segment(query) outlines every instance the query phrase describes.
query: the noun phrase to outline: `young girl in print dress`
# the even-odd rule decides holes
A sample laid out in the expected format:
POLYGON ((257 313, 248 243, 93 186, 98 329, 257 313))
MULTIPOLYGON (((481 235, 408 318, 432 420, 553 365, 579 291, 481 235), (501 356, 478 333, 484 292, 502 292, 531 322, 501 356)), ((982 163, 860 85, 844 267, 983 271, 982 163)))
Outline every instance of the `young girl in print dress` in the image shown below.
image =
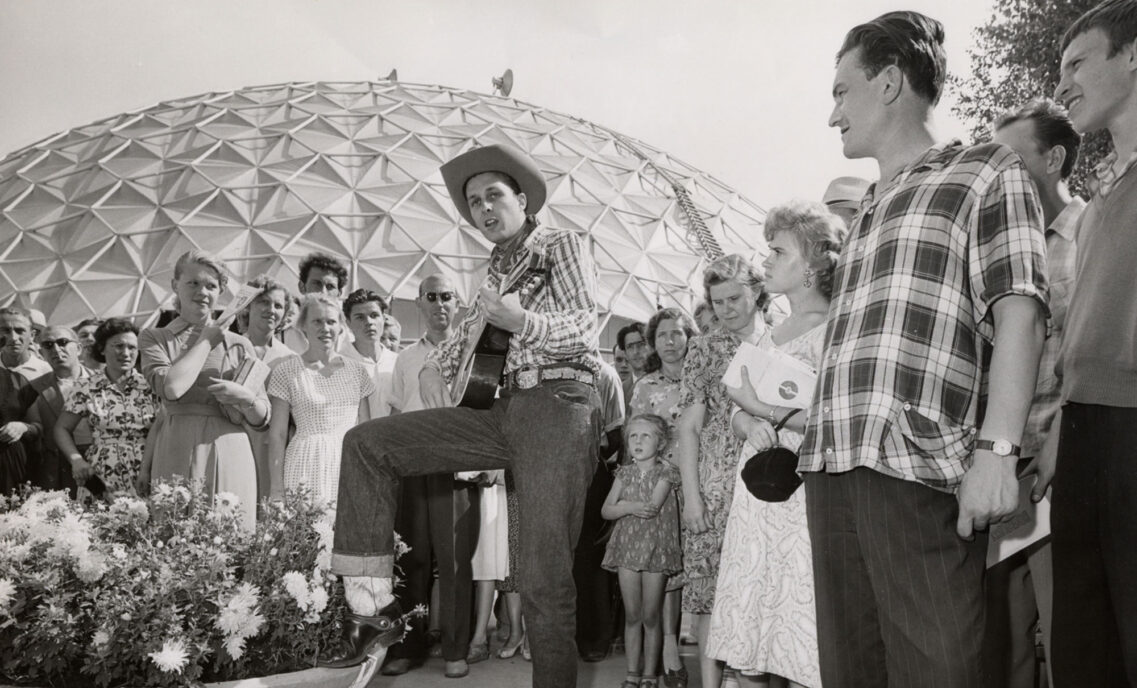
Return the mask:
POLYGON ((682 569, 677 503, 673 492, 681 480, 674 467, 661 459, 669 439, 668 423, 656 414, 641 414, 633 417, 625 426, 625 446, 634 462, 618 469, 600 514, 607 520, 618 520, 612 533, 602 565, 607 569, 617 571, 625 610, 625 643, 627 659, 627 676, 620 688, 657 688, 657 663, 662 643, 661 611, 667 577, 682 569))

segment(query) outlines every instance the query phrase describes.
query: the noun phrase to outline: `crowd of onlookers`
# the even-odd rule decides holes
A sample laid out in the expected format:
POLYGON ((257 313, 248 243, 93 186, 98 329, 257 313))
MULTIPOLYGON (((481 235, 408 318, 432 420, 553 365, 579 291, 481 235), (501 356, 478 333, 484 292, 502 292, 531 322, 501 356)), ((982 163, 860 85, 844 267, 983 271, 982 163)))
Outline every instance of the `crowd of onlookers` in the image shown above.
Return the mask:
MULTIPOLYGON (((1072 26, 1065 39, 1057 101, 1034 101, 992 122, 992 144, 937 143, 928 122, 944 82, 943 31, 937 21, 913 12, 892 12, 850 31, 839 53, 831 125, 840 129, 846 156, 877 159, 881 181, 835 180, 822 202, 792 202, 770 210, 763 229, 767 253, 761 266, 735 254, 712 260, 703 273, 703 301, 690 314, 672 306, 617 331, 612 364, 597 361, 602 434, 574 561, 578 650, 583 661, 600 661, 621 641, 628 659, 627 687, 688 684, 679 649, 683 614, 688 614, 703 685, 845 686, 1033 686, 1039 680, 1034 638, 1040 636, 1050 685, 1133 685, 1137 672, 1133 616, 1132 460, 1137 359, 1129 272, 1137 256, 1131 230, 1137 211, 1137 79, 1137 2, 1108 0, 1072 26), (761 398, 747 382, 728 387, 723 375, 743 343, 793 357, 818 373, 807 410, 761 398), (1053 479, 1053 535, 989 563, 987 530, 1020 509, 1020 491, 1038 503, 1053 479), (803 484, 779 502, 762 496, 742 474, 754 455, 778 444, 798 453, 803 484), (1118 151, 1097 167, 1089 205, 1067 189, 1084 131, 1107 128, 1118 151)), ((181 475, 240 498, 246 527, 254 527, 258 502, 301 487, 323 502, 337 500, 342 437, 359 422, 423 409, 418 377, 428 354, 451 335, 461 303, 452 281, 434 274, 417 285, 423 335, 404 349, 386 297, 368 289, 348 292, 348 271, 333 257, 313 253, 300 263, 299 295, 267 276, 251 281, 258 293, 244 310, 218 319, 228 274, 215 258, 192 250, 178 258, 174 272, 175 309, 145 332, 116 317, 64 326, 14 306, 0 310, 0 493, 28 483, 90 499, 147 492, 152 480, 181 475)), ((403 478, 395 527, 412 549, 401 561, 403 606, 428 605, 432 623, 418 625, 387 655, 384 674, 404 674, 436 652, 450 664, 529 655, 516 580, 519 510, 508 470, 403 478), (492 646, 496 596, 502 638, 492 646)))

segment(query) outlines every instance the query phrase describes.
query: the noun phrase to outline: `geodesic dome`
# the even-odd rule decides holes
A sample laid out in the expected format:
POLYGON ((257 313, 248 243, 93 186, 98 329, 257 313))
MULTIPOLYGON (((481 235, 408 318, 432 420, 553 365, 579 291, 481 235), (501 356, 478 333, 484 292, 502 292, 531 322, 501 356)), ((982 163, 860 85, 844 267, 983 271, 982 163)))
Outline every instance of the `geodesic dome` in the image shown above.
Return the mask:
POLYGON ((645 320, 662 304, 690 308, 698 293, 704 259, 689 217, 677 206, 674 184, 681 185, 722 250, 756 256, 765 211, 716 179, 650 146, 591 123, 514 99, 437 86, 384 81, 353 83, 285 83, 173 100, 62 132, 9 155, 0 164, 0 303, 38 308, 51 323, 72 324, 91 316, 129 315, 146 324, 173 300, 170 285, 175 257, 194 246, 221 258, 239 281, 267 272, 291 287, 296 283, 298 262, 313 250, 337 255, 351 267, 351 288, 366 287, 404 299, 414 298, 419 280, 435 271, 450 275, 467 303, 483 277, 491 245, 462 221, 450 201, 438 170, 443 162, 473 146, 507 142, 530 152, 547 177, 550 197, 538 217, 546 224, 586 235, 598 269, 601 316, 645 320))

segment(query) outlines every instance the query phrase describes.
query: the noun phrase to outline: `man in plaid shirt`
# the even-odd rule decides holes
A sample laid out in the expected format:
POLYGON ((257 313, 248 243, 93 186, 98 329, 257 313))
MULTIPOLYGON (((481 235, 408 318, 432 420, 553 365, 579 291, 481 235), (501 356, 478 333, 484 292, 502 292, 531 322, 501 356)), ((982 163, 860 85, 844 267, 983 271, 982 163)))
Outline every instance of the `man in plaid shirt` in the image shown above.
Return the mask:
MULTIPOLYGON (((533 685, 542 688, 568 688, 576 685, 573 551, 581 526, 586 493, 598 457, 600 403, 595 384, 598 356, 594 266, 575 233, 539 226, 534 216, 547 196, 544 178, 532 158, 514 147, 495 145, 471 150, 446 163, 440 171, 459 214, 493 244, 486 280, 455 332, 428 355, 419 376, 420 394, 425 409, 366 422, 345 436, 331 571, 345 577, 345 596, 352 613, 345 618, 344 642, 323 660, 324 666, 350 666, 401 636, 400 611, 390 592, 395 549, 392 532, 400 477, 435 473, 508 469, 513 473, 519 505, 519 584, 533 659, 533 685), (488 410, 457 406, 448 386, 459 370, 464 354, 478 339, 482 320, 510 333, 500 396, 488 410)), ((465 676, 466 662, 447 662, 448 677, 465 676)))
POLYGON ((824 357, 801 453, 814 558, 822 681, 827 688, 893 686, 981 686, 981 649, 984 627, 983 577, 988 526, 1012 514, 1018 502, 1016 460, 1033 392, 1048 313, 1044 242, 1037 196, 1020 158, 1008 147, 992 144, 967 148, 956 142, 937 145, 932 115, 946 76, 942 24, 916 12, 892 12, 850 30, 838 55, 830 125, 840 129, 846 158, 876 158, 881 178, 866 193, 837 266, 824 357))

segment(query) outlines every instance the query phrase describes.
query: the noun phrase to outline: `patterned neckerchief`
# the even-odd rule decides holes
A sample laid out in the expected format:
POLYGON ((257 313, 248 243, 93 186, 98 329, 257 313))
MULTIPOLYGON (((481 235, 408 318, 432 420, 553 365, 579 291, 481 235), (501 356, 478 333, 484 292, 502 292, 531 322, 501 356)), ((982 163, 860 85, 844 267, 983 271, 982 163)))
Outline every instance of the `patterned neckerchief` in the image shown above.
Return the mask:
POLYGON ((1103 198, 1107 197, 1117 182, 1137 164, 1137 150, 1132 153, 1120 172, 1116 172, 1116 164, 1119 158, 1118 152, 1114 149, 1100 162, 1094 168, 1093 173, 1087 178, 1087 186, 1093 195, 1099 195, 1103 198))

